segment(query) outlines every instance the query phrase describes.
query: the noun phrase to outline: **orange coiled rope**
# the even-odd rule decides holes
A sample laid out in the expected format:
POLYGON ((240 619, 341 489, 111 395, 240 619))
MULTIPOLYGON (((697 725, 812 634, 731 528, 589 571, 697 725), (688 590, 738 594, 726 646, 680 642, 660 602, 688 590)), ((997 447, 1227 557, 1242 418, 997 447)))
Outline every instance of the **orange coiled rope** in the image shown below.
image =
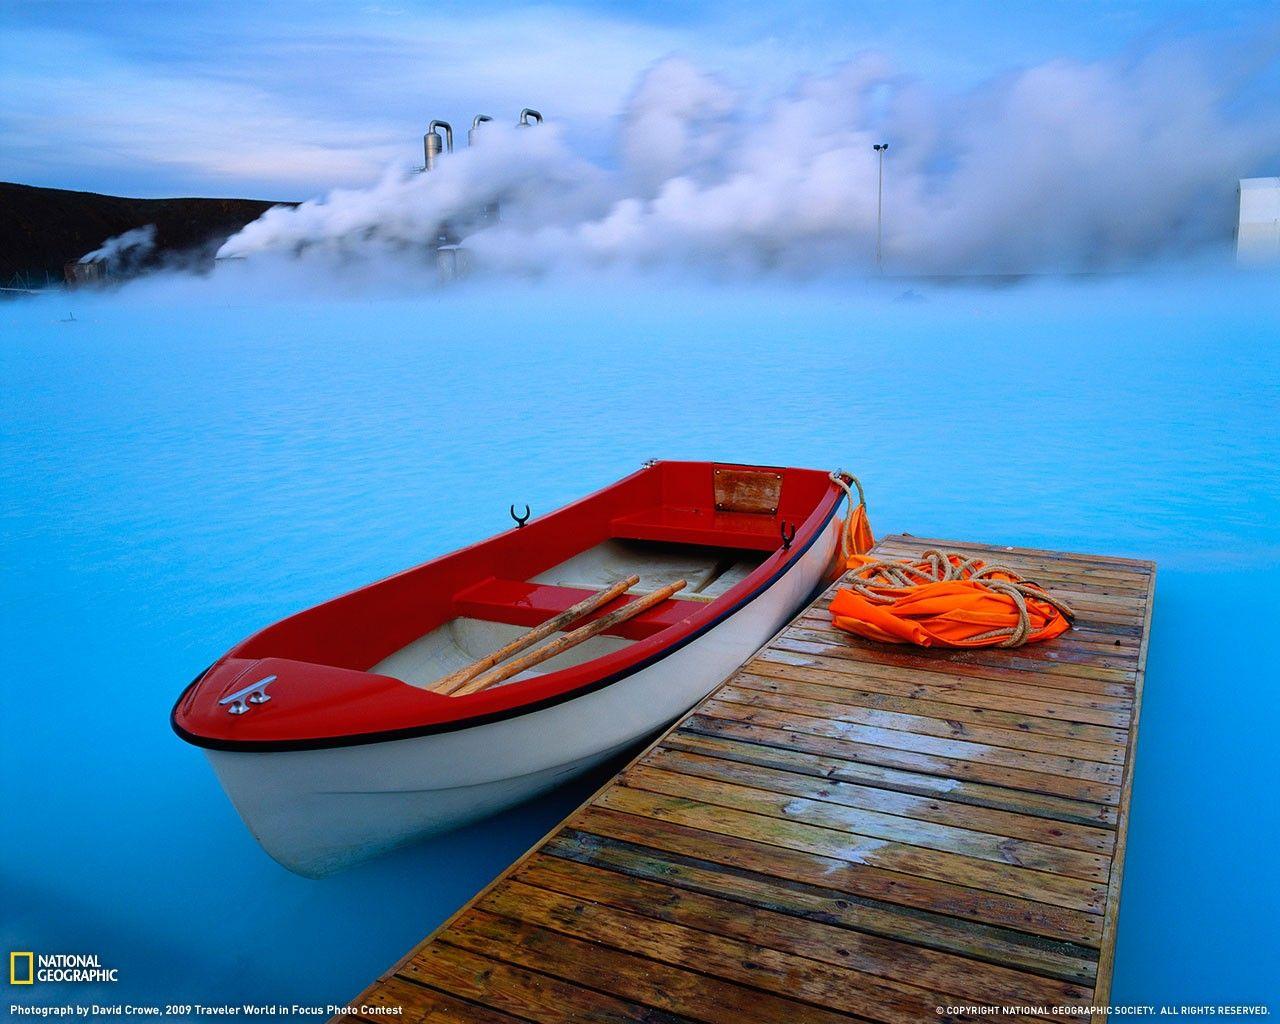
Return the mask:
POLYGON ((834 626, 874 640, 893 643, 911 643, 928 647, 1013 647, 1057 637, 1068 629, 1075 612, 1066 604, 1007 568, 957 554, 928 550, 918 560, 886 561, 852 553, 846 563, 851 572, 830 605, 834 626))

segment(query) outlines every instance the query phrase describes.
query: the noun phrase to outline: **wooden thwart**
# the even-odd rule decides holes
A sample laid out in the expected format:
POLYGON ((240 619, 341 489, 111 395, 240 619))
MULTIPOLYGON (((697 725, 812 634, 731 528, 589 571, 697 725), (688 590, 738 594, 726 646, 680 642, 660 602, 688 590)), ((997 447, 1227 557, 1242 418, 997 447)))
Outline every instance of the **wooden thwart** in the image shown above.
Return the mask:
POLYGON ((523 634, 492 653, 441 679, 427 689, 449 696, 474 678, 557 631, 613 601, 639 582, 640 576, 634 575, 574 605, 523 634))
MULTIPOLYGON (((699 1022, 987 1020, 989 1015, 939 1012, 937 1007, 1042 1006, 1048 1019, 1077 1020, 1066 1007, 1105 1005, 1108 1000, 1154 579, 1151 562, 920 539, 903 535, 882 539, 874 554, 907 559, 929 548, 961 551, 1011 568, 1066 598, 1079 613, 1074 628, 1058 640, 1010 651, 941 651, 877 645, 831 628, 824 593, 725 683, 355 1002, 372 1007, 403 1006, 407 1018, 466 1022, 695 1021, 699 1022)), ((667 588, 622 607, 520 658, 482 666, 456 685, 455 693, 473 692, 566 649, 563 642, 667 599, 667 588)), ((502 656, 510 658, 568 622, 502 656)))
POLYGON ((668 599, 686 586, 686 580, 678 580, 625 605, 562 636, 529 653, 500 665, 457 688, 452 695, 459 697, 484 690, 571 649, 588 639, 606 631, 642 613, 668 599))

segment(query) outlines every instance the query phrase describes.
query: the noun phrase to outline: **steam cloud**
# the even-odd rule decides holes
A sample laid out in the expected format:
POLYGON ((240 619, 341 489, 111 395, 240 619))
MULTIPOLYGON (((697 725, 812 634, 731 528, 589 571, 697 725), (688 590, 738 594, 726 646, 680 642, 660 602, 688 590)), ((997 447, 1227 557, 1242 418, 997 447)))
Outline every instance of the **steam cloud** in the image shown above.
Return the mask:
POLYGON ((1115 268, 1227 246, 1233 234, 1236 178, 1280 171, 1280 116, 1260 83, 1275 55, 1248 68, 1181 47, 1123 61, 1088 63, 1057 60, 995 78, 961 96, 946 94, 901 74, 882 56, 872 55, 797 84, 789 94, 756 103, 683 59, 666 59, 643 75, 619 120, 616 167, 593 164, 572 153, 554 124, 522 130, 486 125, 478 145, 445 158, 428 175, 393 169, 368 190, 339 190, 293 209, 275 208, 228 240, 219 254, 245 256, 268 251, 347 258, 392 253, 423 255, 444 224, 458 230, 477 270, 524 273, 583 267, 688 268, 719 274, 770 272, 804 275, 871 268, 874 261, 878 190, 875 142, 890 142, 885 164, 883 249, 886 268, 901 272, 1015 272, 1115 268), (500 220, 479 220, 479 210, 499 202, 500 220))
POLYGON ((123 263, 133 264, 145 258, 155 249, 156 225, 149 224, 138 228, 126 231, 105 241, 100 247, 82 256, 78 262, 84 264, 101 261, 118 264, 123 263))

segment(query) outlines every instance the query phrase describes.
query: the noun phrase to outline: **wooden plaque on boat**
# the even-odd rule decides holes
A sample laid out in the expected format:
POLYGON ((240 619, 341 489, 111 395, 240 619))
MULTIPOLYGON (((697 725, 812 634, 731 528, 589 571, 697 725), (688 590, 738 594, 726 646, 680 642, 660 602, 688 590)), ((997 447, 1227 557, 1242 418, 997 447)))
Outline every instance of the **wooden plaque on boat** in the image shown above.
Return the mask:
POLYGON ((713 475, 715 510, 722 512, 727 512, 775 515, 778 509, 783 477, 779 471, 731 468, 716 468, 713 475))

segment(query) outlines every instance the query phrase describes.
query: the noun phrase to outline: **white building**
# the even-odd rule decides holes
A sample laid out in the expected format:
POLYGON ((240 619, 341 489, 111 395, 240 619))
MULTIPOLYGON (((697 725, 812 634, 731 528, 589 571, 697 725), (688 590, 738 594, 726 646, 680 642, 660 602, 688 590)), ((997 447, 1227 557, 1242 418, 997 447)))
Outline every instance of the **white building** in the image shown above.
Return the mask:
POLYGON ((1237 260, 1241 263, 1253 264, 1280 262, 1280 176, 1244 179, 1239 180, 1239 219, 1237 231, 1237 260))

